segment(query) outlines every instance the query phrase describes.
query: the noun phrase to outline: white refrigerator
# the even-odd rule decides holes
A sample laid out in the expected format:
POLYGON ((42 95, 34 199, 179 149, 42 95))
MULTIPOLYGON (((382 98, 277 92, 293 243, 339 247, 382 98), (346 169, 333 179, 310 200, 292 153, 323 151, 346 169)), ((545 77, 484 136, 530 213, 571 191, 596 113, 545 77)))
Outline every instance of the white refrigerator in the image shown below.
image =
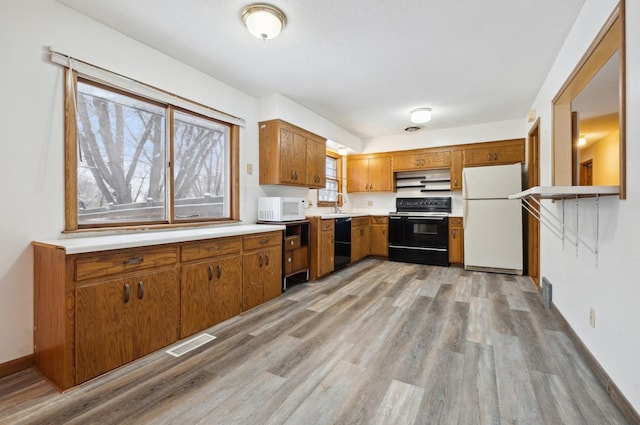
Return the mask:
POLYGON ((523 218, 520 200, 509 200, 507 196, 520 192, 522 188, 522 165, 520 164, 463 168, 463 207, 464 229, 464 269, 516 274, 521 275, 523 270, 523 218))

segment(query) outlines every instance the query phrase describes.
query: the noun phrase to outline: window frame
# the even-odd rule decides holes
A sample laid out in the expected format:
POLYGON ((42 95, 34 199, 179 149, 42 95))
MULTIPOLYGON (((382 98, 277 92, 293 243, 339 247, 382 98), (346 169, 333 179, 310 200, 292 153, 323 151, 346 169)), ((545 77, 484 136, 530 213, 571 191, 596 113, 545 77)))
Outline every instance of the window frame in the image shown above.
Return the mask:
POLYGON ((157 229, 239 222, 240 218, 239 195, 239 143, 240 129, 239 125, 227 122, 200 114, 183 107, 176 106, 124 90, 114 85, 103 83, 84 75, 79 76, 77 71, 65 68, 64 98, 65 102, 64 124, 65 162, 65 233, 71 232, 126 229, 127 230, 157 229), (91 224, 79 224, 78 209, 78 149, 76 113, 76 105, 77 85, 79 79, 100 88, 153 104, 162 106, 166 109, 167 153, 168 164, 165 170, 167 206, 166 204, 167 219, 159 221, 139 221, 91 224), (175 219, 174 190, 174 148, 173 144, 174 134, 173 115, 174 109, 194 116, 224 125, 229 128, 228 152, 229 164, 229 172, 227 176, 229 188, 229 215, 225 217, 201 219, 175 219))
MULTIPOLYGON (((337 174, 336 178, 337 182, 337 193, 343 193, 342 189, 343 161, 343 157, 336 152, 331 150, 327 149, 326 153, 326 157, 330 157, 336 160, 336 166, 337 174)), ((324 189, 318 189, 317 198, 317 207, 334 207, 336 203, 329 201, 319 201, 320 191, 324 189)), ((337 206, 342 208, 343 202, 343 198, 341 195, 338 199, 337 206)), ((325 178, 325 189, 326 187, 326 180, 335 180, 328 177, 325 178)), ((325 165, 326 168, 326 162, 325 165)))

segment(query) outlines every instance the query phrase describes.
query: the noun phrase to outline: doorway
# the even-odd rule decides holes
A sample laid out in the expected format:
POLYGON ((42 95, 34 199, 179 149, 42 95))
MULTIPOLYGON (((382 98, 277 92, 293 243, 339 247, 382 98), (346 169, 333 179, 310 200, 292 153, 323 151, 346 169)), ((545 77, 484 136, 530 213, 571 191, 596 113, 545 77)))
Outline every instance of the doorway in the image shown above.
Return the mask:
POLYGON ((589 186, 593 185, 593 162, 591 159, 584 162, 580 163, 580 177, 579 182, 580 186, 589 186))
MULTIPOLYGON (((540 287, 540 225, 538 220, 529 213, 525 213, 527 217, 527 238, 527 268, 528 274, 536 286, 540 287)), ((527 182, 528 189, 540 185, 539 151, 540 151, 539 140, 540 135, 539 126, 540 119, 538 118, 528 133, 527 182)), ((531 206, 539 216, 539 207, 535 204, 531 206)))

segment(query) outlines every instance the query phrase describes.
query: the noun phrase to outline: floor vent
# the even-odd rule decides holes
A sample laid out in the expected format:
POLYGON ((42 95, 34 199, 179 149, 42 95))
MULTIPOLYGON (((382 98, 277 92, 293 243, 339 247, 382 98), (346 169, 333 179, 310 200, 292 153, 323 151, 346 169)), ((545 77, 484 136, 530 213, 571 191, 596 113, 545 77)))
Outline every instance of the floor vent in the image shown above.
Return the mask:
POLYGON ((204 333, 206 334, 201 334, 182 343, 166 351, 166 353, 171 355, 175 357, 179 357, 215 339, 217 337, 204 333))
POLYGON ((550 281, 545 277, 543 277, 542 280, 541 290, 541 294, 543 302, 547 308, 551 308, 552 298, 552 285, 550 281))

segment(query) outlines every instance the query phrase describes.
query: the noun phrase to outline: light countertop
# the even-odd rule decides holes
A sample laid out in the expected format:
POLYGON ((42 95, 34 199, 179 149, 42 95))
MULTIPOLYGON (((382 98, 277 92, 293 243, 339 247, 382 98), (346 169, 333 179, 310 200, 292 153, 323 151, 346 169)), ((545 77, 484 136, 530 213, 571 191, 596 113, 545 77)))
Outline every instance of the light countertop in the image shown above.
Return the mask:
POLYGON ((196 228, 124 233, 101 236, 75 237, 63 238, 53 240, 33 241, 33 245, 44 245, 58 247, 65 250, 66 254, 75 254, 118 249, 157 245, 222 237, 245 235, 264 232, 285 230, 285 225, 245 224, 237 224, 212 227, 200 227, 196 228))

